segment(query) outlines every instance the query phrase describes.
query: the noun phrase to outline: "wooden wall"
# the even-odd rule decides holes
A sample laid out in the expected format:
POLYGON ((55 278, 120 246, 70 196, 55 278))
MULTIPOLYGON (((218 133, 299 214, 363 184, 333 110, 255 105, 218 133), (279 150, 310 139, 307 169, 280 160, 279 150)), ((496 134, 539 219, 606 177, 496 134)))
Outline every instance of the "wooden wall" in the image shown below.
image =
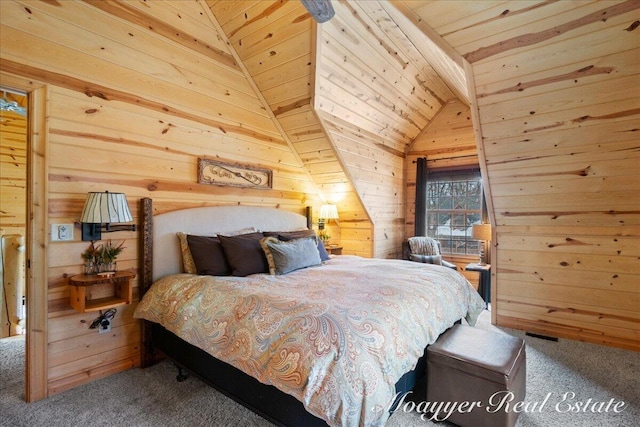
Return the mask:
POLYGON ((1 111, 0 116, 0 235, 17 234, 25 236, 26 224, 26 186, 27 164, 26 160, 27 142, 27 125, 26 116, 9 111, 1 111))
MULTIPOLYGON (((289 147, 227 45, 225 35, 218 32, 200 2, 21 2, 5 1, 0 9, 2 42, 0 69, 3 75, 15 74, 49 84, 48 195, 48 223, 72 223, 78 220, 88 191, 120 191, 126 193, 136 221, 138 217, 138 199, 151 196, 157 212, 196 205, 241 204, 270 206, 302 213, 305 205, 320 205, 317 189, 295 153, 289 147), (198 156, 273 169, 273 190, 242 189, 196 184, 198 156)), ((131 318, 134 305, 119 307, 111 333, 100 334, 87 328, 97 313, 78 314, 69 306, 67 276, 81 272, 81 253, 89 244, 80 240, 80 231, 77 227, 74 241, 48 244, 48 394, 52 394, 139 364, 139 324, 131 318)), ((126 249, 118 260, 119 269, 138 269, 138 234, 120 231, 103 237, 125 242, 126 249)))
MULTIPOLYGON (((12 111, 0 111, 0 236, 22 236, 22 240, 12 239, 16 243, 24 240, 26 234, 27 182, 27 163, 26 159, 27 145, 27 123, 26 116, 12 111)), ((15 322, 16 302, 21 302, 24 295, 24 253, 21 257, 22 262, 13 264, 10 263, 17 258, 10 256, 9 251, 12 245, 8 239, 2 248, 3 252, 0 256, 0 274, 2 274, 0 281, 0 338, 6 337, 16 333, 22 333, 11 327, 10 319, 15 322), (12 316, 7 313, 10 309, 12 316)), ((19 106, 26 107, 26 96, 7 93, 2 97, 9 102, 17 102, 19 106)))
POLYGON ((490 192, 497 237, 494 258, 494 315, 498 324, 548 334, 640 350, 640 180, 637 175, 640 156, 637 133, 640 117, 640 67, 637 1, 486 2, 406 1, 418 16, 436 30, 468 61, 475 84, 474 108, 479 109, 477 126, 482 136, 480 148, 490 192))

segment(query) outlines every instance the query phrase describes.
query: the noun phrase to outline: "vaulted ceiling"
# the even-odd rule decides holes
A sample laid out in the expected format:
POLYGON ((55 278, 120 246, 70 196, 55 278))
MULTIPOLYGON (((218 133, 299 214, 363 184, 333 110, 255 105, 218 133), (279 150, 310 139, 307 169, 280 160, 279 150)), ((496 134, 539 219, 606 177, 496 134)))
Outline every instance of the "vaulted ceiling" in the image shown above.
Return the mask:
POLYGON ((402 237, 397 218, 404 218, 404 157, 411 143, 447 103, 458 98, 468 104, 466 81, 461 59, 436 33, 432 34, 433 39, 425 36, 428 27, 405 3, 392 4, 386 0, 357 2, 334 1, 335 17, 318 26, 299 1, 218 1, 208 0, 212 20, 219 24, 238 56, 238 62, 254 82, 262 100, 286 139, 318 186, 325 200, 338 204, 342 228, 347 236, 349 228, 369 223, 370 234, 366 237, 376 242, 367 255, 385 256, 395 252, 402 237))

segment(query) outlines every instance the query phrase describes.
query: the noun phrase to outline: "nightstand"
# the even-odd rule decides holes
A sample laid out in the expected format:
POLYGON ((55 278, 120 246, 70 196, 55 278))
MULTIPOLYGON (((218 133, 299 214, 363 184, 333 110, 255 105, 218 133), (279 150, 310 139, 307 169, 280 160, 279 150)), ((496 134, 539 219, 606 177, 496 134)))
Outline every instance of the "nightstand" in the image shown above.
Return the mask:
POLYGON ((333 255, 341 255, 343 247, 338 245, 328 245, 324 248, 326 249, 328 254, 333 255))
POLYGON ((80 274, 69 277, 70 293, 70 303, 73 308, 81 313, 91 311, 105 310, 120 305, 130 304, 132 299, 132 279, 135 278, 135 273, 128 271, 119 271, 110 276, 90 275, 80 274), (113 288, 113 296, 101 296, 105 294, 104 288, 110 286, 113 288), (105 286, 95 286, 97 285, 107 285, 105 286))
POLYGON ((479 272, 479 281, 478 292, 481 296, 485 302, 490 303, 491 280, 490 272, 491 268, 491 264, 483 264, 471 263, 473 264, 468 264, 465 268, 466 271, 475 271, 479 272))

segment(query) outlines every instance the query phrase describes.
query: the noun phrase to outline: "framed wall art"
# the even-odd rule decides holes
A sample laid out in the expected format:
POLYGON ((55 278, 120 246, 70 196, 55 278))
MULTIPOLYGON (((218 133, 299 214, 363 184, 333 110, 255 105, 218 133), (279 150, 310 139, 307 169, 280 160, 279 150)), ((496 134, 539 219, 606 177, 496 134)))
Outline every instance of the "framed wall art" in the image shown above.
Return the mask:
POLYGON ((253 188, 272 189, 272 170, 248 166, 222 162, 214 160, 198 158, 198 183, 226 186, 247 187, 253 188))

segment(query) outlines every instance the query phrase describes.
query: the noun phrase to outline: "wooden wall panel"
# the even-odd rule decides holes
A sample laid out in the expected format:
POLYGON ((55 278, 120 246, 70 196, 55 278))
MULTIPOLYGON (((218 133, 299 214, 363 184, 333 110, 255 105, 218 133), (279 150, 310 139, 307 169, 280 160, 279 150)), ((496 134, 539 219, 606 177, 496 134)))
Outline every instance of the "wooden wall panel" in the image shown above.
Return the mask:
POLYGON ((494 311, 497 323, 547 334, 640 350, 640 301, 638 297, 640 276, 638 219, 640 215, 637 133, 640 111, 637 22, 638 2, 510 2, 503 3, 461 4, 453 9, 450 2, 407 3, 471 63, 476 92, 483 152, 494 209, 497 237, 494 262, 494 311))
MULTIPOLYGON (((11 111, 4 111, 0 112, 0 236, 26 236, 27 210, 27 120, 26 115, 11 111)), ((3 252, 0 257, 0 263, 6 263, 0 266, 0 272, 4 275, 0 282, 4 284, 0 288, 4 294, 0 296, 0 305, 1 309, 0 318, 0 339, 17 333, 9 318, 15 323, 16 303, 20 304, 21 298, 26 295, 24 279, 24 270, 21 275, 11 263, 7 253, 3 252), (13 307, 10 316, 8 307, 13 307), (14 286, 9 288, 9 282, 14 286), (11 277, 12 271, 16 276, 11 277), (16 299, 11 299, 13 295, 16 299)), ((9 92, 2 92, 0 96, 8 102, 15 102, 19 106, 27 108, 26 96, 16 94, 9 92)), ((8 239, 6 245, 2 250, 8 250, 11 246, 8 239)))
POLYGON ((374 257, 387 258, 396 258, 400 256, 399 248, 401 248, 404 187, 402 165, 404 154, 400 153, 390 153, 379 147, 384 146, 384 141, 378 136, 367 132, 333 116, 323 115, 323 119, 330 136, 336 147, 340 157, 348 169, 362 202, 366 207, 373 224, 371 240, 374 257))
MULTIPOLYGON (((135 222, 138 217, 138 199, 151 196, 157 211, 202 205, 241 204, 270 206, 302 213, 307 204, 319 204, 317 190, 297 156, 289 146, 229 50, 225 36, 213 26, 201 3, 157 2, 146 6, 134 2, 54 2, 4 2, 0 9, 2 42, 0 53, 2 71, 40 80, 49 85, 49 193, 49 222, 72 223, 78 220, 88 191, 120 191, 126 193, 135 222), (197 184, 197 158, 204 157, 273 169, 273 190, 242 189, 197 184), (186 30, 178 34, 171 30, 186 24, 186 30), (150 29, 145 23, 154 22, 150 29)), ((76 228, 74 241, 48 244, 48 391, 49 395, 139 364, 139 325, 131 316, 134 306, 119 306, 111 334, 100 334, 87 328, 97 313, 78 314, 69 306, 68 276, 81 272, 81 253, 89 244, 80 240, 80 229, 76 228)), ((126 248, 117 261, 120 269, 138 270, 138 242, 136 233, 120 232, 102 237, 125 242, 126 248)), ((137 279, 134 283, 134 299, 137 295, 137 279)))
POLYGON ((7 235, 12 234, 25 235, 26 227, 26 193, 27 163, 26 159, 27 153, 27 123, 26 116, 3 110, 0 114, 0 228, 0 235, 7 235))

